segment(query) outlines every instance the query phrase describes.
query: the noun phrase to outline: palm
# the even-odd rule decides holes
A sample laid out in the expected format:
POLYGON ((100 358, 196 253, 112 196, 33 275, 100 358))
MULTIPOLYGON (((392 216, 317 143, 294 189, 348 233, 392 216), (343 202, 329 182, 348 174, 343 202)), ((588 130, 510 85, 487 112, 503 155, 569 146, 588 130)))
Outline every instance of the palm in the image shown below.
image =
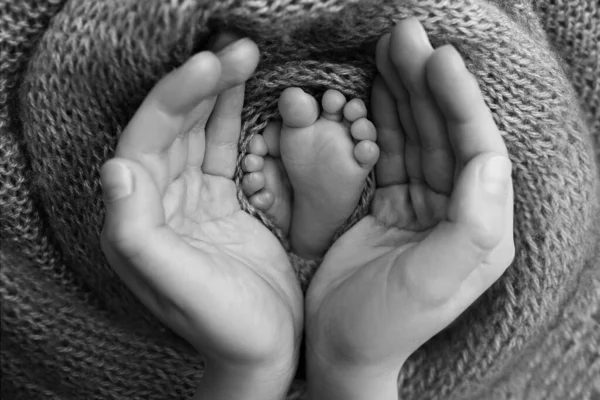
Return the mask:
POLYGON ((377 42, 377 65, 380 73, 372 87, 372 111, 382 155, 376 166, 377 188, 371 207, 371 213, 342 236, 329 250, 307 293, 307 334, 308 350, 362 365, 385 364, 392 370, 421 345, 453 320, 500 276, 512 260, 514 249, 512 234, 512 195, 508 184, 505 198, 481 190, 481 165, 493 155, 506 155, 506 148, 474 79, 466 70, 458 54, 450 48, 435 50, 427 43, 426 33, 416 20, 407 20, 377 42), (335 349, 318 348, 318 343, 336 343, 335 349))
MULTIPOLYGON (((163 198, 163 204, 168 225, 189 246, 182 246, 183 252, 173 258, 178 261, 184 259, 199 265, 205 262, 207 254, 211 255, 214 264, 218 266, 218 274, 213 275, 210 289, 215 295, 211 297, 210 314, 196 305, 197 318, 204 326, 204 335, 198 338, 196 326, 192 337, 187 339, 228 359, 243 361, 260 357, 256 352, 267 352, 274 348, 286 347, 277 341, 290 336, 280 334, 281 327, 299 330, 299 300, 298 285, 284 250, 273 234, 254 218, 241 210, 236 194, 236 187, 232 180, 202 173, 199 169, 189 169, 169 185, 163 198), (239 343, 252 343, 251 347, 240 349, 239 343)), ((199 275, 185 277, 191 292, 202 284, 196 280, 202 279, 205 275, 199 271, 199 275)), ((188 297, 188 301, 200 303, 205 300, 206 293, 199 294, 196 299, 188 297)), ((189 327, 184 325, 177 330, 187 338, 189 327)))
MULTIPOLYGON (((413 302, 410 298, 426 294, 402 290, 397 285, 390 285, 390 275, 395 265, 405 263, 412 248, 419 245, 443 218, 447 201, 444 196, 436 196, 430 188, 421 186, 412 188, 408 185, 393 185, 376 191, 371 210, 371 215, 367 216, 339 239, 328 252, 307 294, 307 330, 316 329, 321 332, 334 332, 326 327, 332 326, 358 331, 355 337, 366 340, 365 344, 357 343, 345 343, 333 338, 321 338, 315 341, 325 343, 337 342, 341 348, 333 350, 339 353, 352 354, 346 346, 356 349, 368 349, 370 357, 384 362, 391 357, 390 363, 397 362, 396 354, 390 351, 389 343, 394 343, 400 335, 402 328, 410 324, 410 313, 402 314, 402 310, 389 306, 398 302, 404 303, 413 302), (420 190, 434 194, 435 201, 416 210, 409 200, 411 191, 420 190), (382 323, 389 328, 390 320, 399 322, 391 329, 382 329, 382 323), (379 343, 380 347, 374 350, 372 343, 379 343), (419 215, 428 217, 419 219, 419 215)), ((409 339, 404 335, 406 348, 416 348, 423 333, 414 331, 409 339)), ((355 350, 351 357, 364 357, 355 350)), ((437 320, 434 324, 444 324, 444 320, 437 320)))
POLYGON ((203 251, 214 251, 230 257, 234 257, 261 276, 273 272, 265 264, 277 264, 276 270, 288 270, 287 258, 276 238, 261 224, 242 210, 236 195, 236 187, 233 181, 224 177, 207 174, 198 169, 188 169, 169 186, 163 198, 163 204, 168 225, 184 240, 193 247, 203 251))
POLYGON ((301 292, 285 251, 274 235, 255 219, 241 210, 233 180, 237 159, 245 81, 251 75, 258 61, 258 50, 252 42, 243 41, 219 58, 209 53, 201 53, 160 81, 148 96, 121 136, 115 156, 136 170, 136 192, 140 203, 123 215, 110 218, 105 230, 105 246, 113 267, 139 297, 154 313, 207 357, 229 362, 235 365, 289 359, 297 345, 302 323, 301 292))

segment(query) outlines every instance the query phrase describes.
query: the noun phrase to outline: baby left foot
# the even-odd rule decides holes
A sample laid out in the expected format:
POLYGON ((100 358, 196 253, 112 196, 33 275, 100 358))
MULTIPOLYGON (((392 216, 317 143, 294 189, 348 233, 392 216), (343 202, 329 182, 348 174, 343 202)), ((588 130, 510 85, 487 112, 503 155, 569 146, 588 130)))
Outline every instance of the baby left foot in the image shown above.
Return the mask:
POLYGON ((280 157, 279 140, 281 125, 273 122, 268 124, 262 135, 254 135, 249 144, 249 151, 242 161, 242 168, 245 174, 242 180, 242 190, 249 199, 250 204, 273 218, 276 225, 286 236, 289 232, 292 213, 292 192, 286 172, 280 157))

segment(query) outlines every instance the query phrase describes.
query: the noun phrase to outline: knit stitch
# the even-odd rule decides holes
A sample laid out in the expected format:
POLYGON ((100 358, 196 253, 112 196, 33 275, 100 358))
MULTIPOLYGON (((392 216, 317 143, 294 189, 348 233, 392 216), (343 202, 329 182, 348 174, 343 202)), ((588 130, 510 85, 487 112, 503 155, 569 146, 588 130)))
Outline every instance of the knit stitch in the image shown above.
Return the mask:
MULTIPOLYGON (((367 102, 374 73, 373 44, 399 20, 412 15, 421 20, 434 46, 453 43, 478 81, 511 155, 514 178, 516 258, 502 278, 450 327, 431 340, 409 359, 398 378, 401 399, 600 399, 600 193, 596 163, 600 161, 600 7, 597 0, 222 0, 0 0, 0 111, 1 369, 1 394, 9 399, 177 399, 192 395, 203 370, 200 357, 145 309, 107 265, 98 242, 104 214, 98 168, 113 154, 120 133, 152 86, 165 74, 205 47, 212 33, 226 28, 251 37, 261 49, 261 62, 246 88, 239 162, 252 136, 261 132, 269 120, 278 118, 277 98, 286 87, 297 86, 318 97, 330 87, 367 102)), ((290 255, 302 286, 306 287, 317 266, 290 255)), ((372 177, 353 216, 340 232, 365 215, 374 189, 372 177)), ((268 217, 255 210, 239 192, 242 209, 256 216, 283 239, 268 217)), ((305 383, 297 379, 287 398, 304 398, 305 383)))

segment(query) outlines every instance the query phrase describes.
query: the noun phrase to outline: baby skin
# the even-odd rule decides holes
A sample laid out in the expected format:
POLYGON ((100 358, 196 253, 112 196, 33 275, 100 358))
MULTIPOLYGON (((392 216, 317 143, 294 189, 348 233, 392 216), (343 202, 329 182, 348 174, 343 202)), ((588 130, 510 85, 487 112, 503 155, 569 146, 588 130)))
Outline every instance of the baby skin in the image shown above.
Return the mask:
POLYGON ((292 251, 306 259, 316 259, 323 256, 336 232, 356 208, 368 176, 379 158, 375 127, 367 118, 366 105, 358 98, 348 102, 343 94, 335 90, 325 91, 320 106, 314 97, 297 88, 288 88, 281 95, 278 106, 283 122, 271 123, 265 128, 263 135, 256 135, 249 144, 249 153, 244 159, 242 164, 245 174, 242 183, 243 191, 253 206, 271 216, 282 231, 289 235, 292 251))
POLYGON ((244 86, 259 62, 258 46, 248 39, 237 40, 219 52, 201 52, 162 79, 149 94, 120 137, 114 158, 103 165, 101 175, 107 213, 100 242, 111 266, 133 292, 155 315, 199 351, 206 366, 195 399, 283 399, 298 365, 301 336, 306 342, 307 399, 398 399, 398 375, 406 359, 433 335, 445 328, 499 278, 514 259, 512 180, 507 149, 476 81, 453 46, 432 47, 424 29, 416 19, 406 19, 379 39, 375 55, 379 74, 373 83, 371 102, 374 127, 367 119, 364 104, 333 91, 325 92, 321 104, 296 87, 283 92, 279 102, 282 124, 271 124, 250 143, 250 153, 244 159, 243 189, 253 205, 271 215, 289 236, 294 251, 305 258, 317 258, 327 251, 304 296, 285 251, 273 234, 239 206, 234 178, 238 154, 244 86), (376 170, 376 189, 369 214, 347 231, 327 250, 335 231, 354 210, 371 168, 376 170))

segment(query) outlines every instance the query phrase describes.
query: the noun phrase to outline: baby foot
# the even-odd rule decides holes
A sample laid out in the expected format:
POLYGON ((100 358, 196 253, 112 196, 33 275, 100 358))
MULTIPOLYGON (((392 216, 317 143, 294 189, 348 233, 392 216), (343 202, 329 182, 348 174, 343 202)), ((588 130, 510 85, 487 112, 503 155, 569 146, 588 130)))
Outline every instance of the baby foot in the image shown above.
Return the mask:
POLYGON ((242 161, 242 168, 245 174, 242 180, 242 190, 249 199, 250 204, 273 218, 277 226, 287 235, 289 231, 291 220, 291 211, 292 193, 284 166, 280 158, 279 143, 279 138, 281 127, 281 123, 269 123, 265 129, 262 135, 254 135, 249 144, 249 151, 242 161))
POLYGON ((366 119, 367 111, 363 101, 356 99, 348 102, 340 92, 331 89, 325 93, 322 100, 322 111, 319 117, 320 108, 315 98, 307 94, 298 88, 288 88, 282 94, 279 101, 279 110, 283 120, 280 142, 281 159, 293 190, 293 201, 290 231, 290 243, 294 252, 303 258, 312 259, 321 257, 327 249, 335 232, 348 218, 356 208, 369 173, 377 161, 379 154, 379 147, 375 144, 376 132, 374 125, 366 119))

